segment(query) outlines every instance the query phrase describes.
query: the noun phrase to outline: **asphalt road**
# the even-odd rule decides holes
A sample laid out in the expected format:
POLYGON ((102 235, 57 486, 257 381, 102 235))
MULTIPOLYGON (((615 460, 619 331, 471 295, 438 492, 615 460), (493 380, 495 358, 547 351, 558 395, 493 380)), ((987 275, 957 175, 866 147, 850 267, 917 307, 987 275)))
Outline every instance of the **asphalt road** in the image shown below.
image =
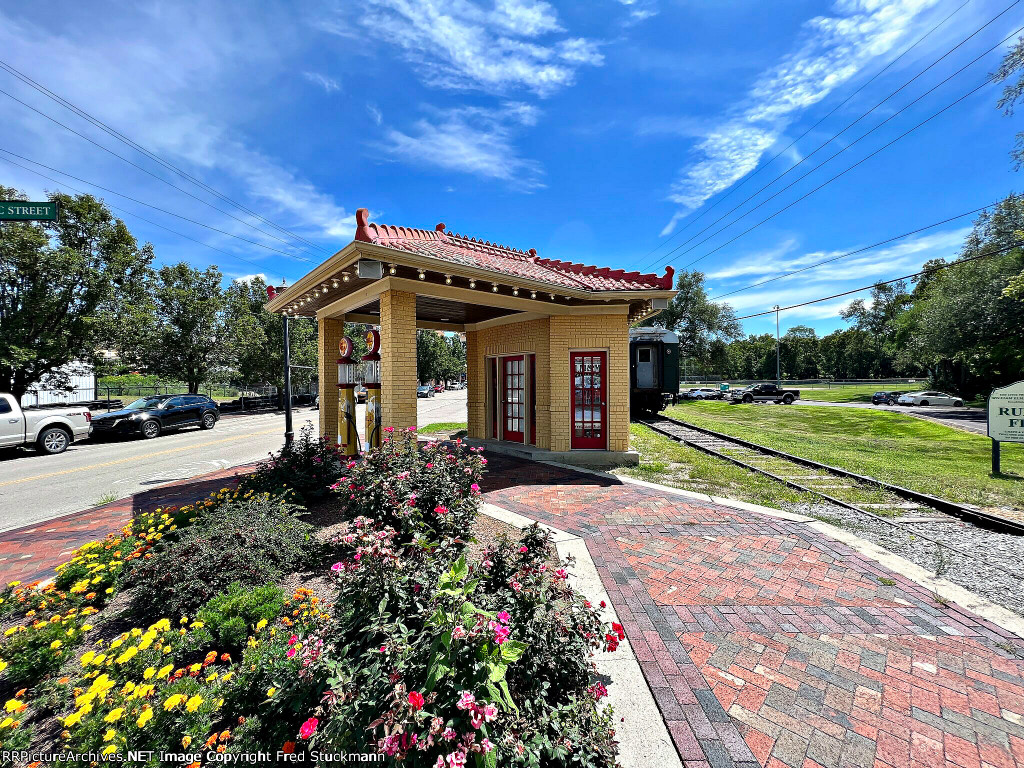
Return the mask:
POLYGON ((820 406, 871 409, 897 412, 914 417, 933 421, 985 436, 987 428, 986 412, 983 408, 943 406, 901 406, 873 405, 869 403, 841 403, 801 399, 797 404, 820 406))
MULTIPOLYGON (((284 414, 261 414, 223 418, 211 432, 192 428, 165 434, 154 440, 124 439, 98 442, 89 440, 73 444, 63 455, 45 456, 30 450, 0 451, 0 531, 37 523, 115 499, 123 498, 159 485, 259 460, 283 446, 284 414)), ((466 391, 452 391, 418 401, 419 424, 466 421, 466 391)), ((318 411, 302 408, 294 413, 294 428, 297 433, 307 421, 318 431, 318 411)), ((360 405, 357 411, 358 422, 362 427, 364 406, 360 405)))

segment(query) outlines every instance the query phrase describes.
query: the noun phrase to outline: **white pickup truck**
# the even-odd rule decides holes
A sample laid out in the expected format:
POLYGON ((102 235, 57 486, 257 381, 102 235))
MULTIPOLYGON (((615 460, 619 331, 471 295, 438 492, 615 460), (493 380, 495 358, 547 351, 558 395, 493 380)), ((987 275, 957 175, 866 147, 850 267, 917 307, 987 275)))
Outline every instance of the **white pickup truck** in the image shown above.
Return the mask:
POLYGON ((31 408, 23 410, 14 395, 0 393, 0 448, 34 445, 40 453, 55 454, 63 453, 72 442, 88 437, 91 430, 91 411, 81 406, 71 405, 46 408, 31 408))

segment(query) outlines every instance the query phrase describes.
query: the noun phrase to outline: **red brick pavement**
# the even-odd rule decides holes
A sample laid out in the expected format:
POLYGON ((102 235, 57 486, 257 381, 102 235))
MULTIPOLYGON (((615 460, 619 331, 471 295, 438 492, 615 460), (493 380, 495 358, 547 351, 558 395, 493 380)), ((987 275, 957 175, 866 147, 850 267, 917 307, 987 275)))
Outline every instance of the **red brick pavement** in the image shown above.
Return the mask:
POLYGON ((680 496, 569 470, 492 456, 485 488, 487 502, 583 536, 685 766, 798 768, 949 766, 956 768, 1024 767, 1024 640, 954 604, 940 607, 927 590, 803 524, 684 499, 680 496))
POLYGON ((103 538, 109 533, 119 530, 130 520, 133 512, 150 511, 158 507, 179 506, 205 498, 214 491, 234 485, 236 475, 243 474, 256 465, 243 465, 198 476, 183 482, 179 481, 159 486, 109 504, 91 508, 33 525, 0 533, 0 585, 16 580, 26 582, 53 577, 55 567, 68 559, 73 551, 88 542, 103 538))

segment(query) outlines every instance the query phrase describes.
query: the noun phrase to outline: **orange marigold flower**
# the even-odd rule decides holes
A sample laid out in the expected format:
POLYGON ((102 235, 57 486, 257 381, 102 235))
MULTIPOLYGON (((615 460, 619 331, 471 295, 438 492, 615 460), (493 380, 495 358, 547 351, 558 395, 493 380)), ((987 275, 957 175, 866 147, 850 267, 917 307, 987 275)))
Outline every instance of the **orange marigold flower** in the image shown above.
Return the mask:
POLYGON ((228 662, 232 659, 231 658, 230 654, 226 653, 222 653, 219 659, 223 662, 228 662))
POLYGON ((282 748, 282 752, 285 754, 290 754, 294 753, 295 749, 295 742, 289 741, 285 742, 282 748))
POLYGON ((216 742, 218 735, 216 732, 207 739, 206 744, 207 747, 211 747, 216 742))
POLYGON ((218 746, 216 751, 219 753, 223 753, 227 750, 226 749, 225 745, 222 744, 218 746))
POLYGON ((22 688, 14 694, 14 698, 20 698, 26 694, 27 690, 27 688, 22 688))
POLYGON ((225 730, 219 734, 219 741, 225 741, 231 738, 231 734, 230 730, 225 730))

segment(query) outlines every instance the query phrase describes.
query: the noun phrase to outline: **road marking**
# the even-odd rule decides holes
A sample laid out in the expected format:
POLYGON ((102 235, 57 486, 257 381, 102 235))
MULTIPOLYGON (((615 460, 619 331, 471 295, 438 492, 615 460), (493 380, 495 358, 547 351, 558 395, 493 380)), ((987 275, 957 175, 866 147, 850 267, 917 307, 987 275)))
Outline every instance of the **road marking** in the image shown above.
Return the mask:
POLYGON ((207 446, 248 439, 256 436, 275 433, 279 431, 275 426, 275 428, 218 440, 198 446, 193 444, 178 447, 149 453, 71 469, 57 471, 14 480, 0 481, 0 487, 65 475, 154 457, 184 451, 193 450, 207 446))

